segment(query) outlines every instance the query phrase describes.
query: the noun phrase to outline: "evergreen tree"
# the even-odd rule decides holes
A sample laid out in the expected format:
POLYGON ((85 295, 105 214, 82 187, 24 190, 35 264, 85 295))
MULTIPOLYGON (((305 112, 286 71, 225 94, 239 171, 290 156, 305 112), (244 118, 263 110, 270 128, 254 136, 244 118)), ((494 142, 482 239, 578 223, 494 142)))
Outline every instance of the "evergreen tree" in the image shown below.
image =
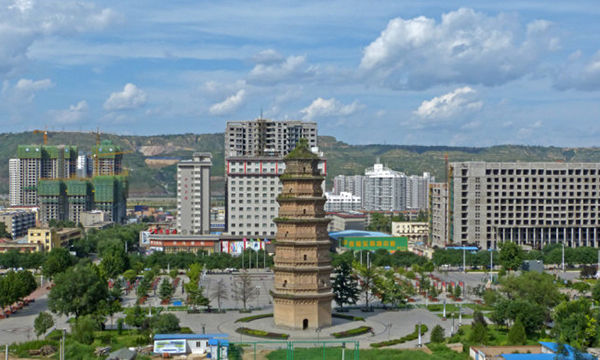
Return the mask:
POLYGON ((508 341, 510 345, 524 345, 526 342, 526 336, 525 329, 519 317, 513 325, 508 333, 508 341))
POLYGON ((471 329, 471 332, 469 337, 469 341, 473 343, 478 345, 487 343, 488 335, 488 331, 486 326, 485 326, 481 323, 474 323, 471 329))
POLYGON ((443 343, 444 341, 444 330, 440 325, 436 325, 433 329, 431 333, 431 337, 430 338, 431 342, 436 343, 443 343))
POLYGON ((332 288, 334 295, 334 299, 340 307, 341 311, 343 311, 343 304, 356 304, 359 297, 358 283, 355 277, 353 276, 351 266, 346 262, 341 262, 336 270, 336 274, 333 278, 332 288))
POLYGON ((462 291, 460 286, 458 284, 454 289, 454 297, 456 298, 460 298, 462 294, 462 291))
POLYGON ((174 291, 173 287, 170 281, 166 278, 161 282, 161 284, 159 290, 159 295, 160 299, 164 301, 169 299, 173 295, 174 291))

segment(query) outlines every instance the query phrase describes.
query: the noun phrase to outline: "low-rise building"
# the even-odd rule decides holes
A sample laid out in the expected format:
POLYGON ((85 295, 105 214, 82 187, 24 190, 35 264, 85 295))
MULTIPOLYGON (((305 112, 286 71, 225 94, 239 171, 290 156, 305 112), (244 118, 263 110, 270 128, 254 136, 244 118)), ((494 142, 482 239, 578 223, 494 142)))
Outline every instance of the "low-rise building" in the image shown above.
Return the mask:
POLYGON ((357 212, 336 212, 332 213, 328 213, 325 217, 333 220, 328 224, 328 232, 334 232, 348 230, 365 230, 366 226, 367 219, 367 215, 357 212))
POLYGON ((408 238, 409 242, 426 242, 428 238, 429 234, 429 224, 426 222, 392 222, 392 236, 403 236, 408 238))
POLYGON ((186 252, 196 253, 201 250, 211 254, 216 252, 220 252, 220 244, 218 235, 189 235, 162 233, 163 234, 152 234, 148 232, 140 232, 140 245, 145 248, 156 251, 163 251, 167 253, 186 252))
POLYGON ((328 193, 325 194, 327 200, 323 209, 328 212, 343 211, 356 211, 362 209, 362 204, 361 197, 353 195, 352 193, 346 192, 341 192, 340 194, 336 194, 328 193))
POLYGON ((28 229, 35 226, 36 218, 36 214, 31 211, 19 210, 15 210, 9 209, 0 211, 0 222, 4 223, 6 232, 10 234, 13 239, 26 235, 28 229))
POLYGON ((207 355, 207 358, 228 360, 228 348, 229 344, 227 338, 228 334, 155 334, 154 339, 153 353, 162 355, 169 354, 177 354, 181 355, 188 354, 192 354, 207 355))
POLYGON ((79 228, 32 228, 28 230, 28 244, 38 244, 42 246, 42 251, 48 252, 55 248, 68 246, 67 245, 72 241, 80 239, 82 235, 82 230, 79 228))
POLYGON ((556 343, 539 341, 539 345, 507 346, 474 346, 470 347, 469 354, 470 358, 476 360, 553 360, 557 359, 566 360, 573 360, 577 359, 588 360, 597 359, 594 355, 580 352, 568 344, 564 344, 563 352, 558 357, 560 345, 556 343))
POLYGON ((8 239, 2 238, 0 241, 0 253, 4 253, 12 250, 16 250, 22 253, 27 253, 38 252, 42 251, 42 244, 34 244, 11 241, 8 239))

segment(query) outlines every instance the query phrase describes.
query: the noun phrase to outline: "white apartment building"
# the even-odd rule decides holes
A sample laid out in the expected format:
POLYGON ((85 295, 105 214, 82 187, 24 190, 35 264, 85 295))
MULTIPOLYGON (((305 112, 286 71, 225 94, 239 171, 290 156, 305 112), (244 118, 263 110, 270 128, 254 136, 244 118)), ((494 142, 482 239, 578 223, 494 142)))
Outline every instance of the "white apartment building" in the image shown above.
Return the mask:
POLYGON ((379 163, 365 170, 364 201, 364 208, 371 211, 376 210, 382 211, 401 210, 406 210, 406 193, 407 179, 404 173, 398 172, 386 167, 379 163))
POLYGON ((407 237, 410 242, 427 242, 429 235, 429 222, 392 222, 391 228, 393 236, 400 236, 407 237))
POLYGON ((352 193, 351 194, 361 198, 362 202, 364 198, 364 175, 338 175, 334 177, 333 184, 333 194, 338 195, 344 192, 352 193))
POLYGON ((192 160, 184 160, 179 162, 177 166, 177 230, 179 234, 186 235, 206 235, 210 234, 210 172, 212 165, 212 155, 209 153, 194 153, 192 160))
POLYGON ((325 192, 326 200, 327 198, 324 208, 326 212, 339 212, 356 211, 362 209, 362 201, 360 197, 356 196, 349 192, 342 192, 338 194, 326 193, 325 192))
POLYGON ((407 178, 407 209, 412 210, 428 209, 429 207, 428 195, 429 191, 429 184, 435 181, 435 178, 431 176, 431 174, 425 171, 422 176, 412 175, 407 178))
POLYGON ((22 196, 20 176, 20 159, 10 159, 9 162, 9 206, 16 206, 22 204, 22 196))
MULTIPOLYGON (((285 171, 285 164, 282 157, 264 156, 266 157, 230 157, 226 159, 226 174, 227 230, 230 235, 259 236, 274 238, 276 231, 276 226, 273 220, 279 214, 279 206, 276 200, 281 191, 282 187, 279 177, 285 171)), ((326 163, 323 159, 319 165, 322 175, 326 176, 326 163)))
POLYGON ((572 163, 538 162, 527 163, 457 162, 450 165, 449 208, 449 223, 451 227, 449 242, 456 244, 476 244, 483 248, 498 248, 500 242, 509 241, 535 248, 542 248, 549 244, 557 243, 572 247, 585 246, 600 247, 600 163, 572 163))
POLYGON ((286 155, 295 148, 297 141, 301 138, 306 138, 311 148, 317 147, 317 125, 315 122, 293 121, 274 121, 260 118, 252 121, 233 121, 227 122, 225 133, 225 157, 254 156, 277 156, 281 157, 286 155))

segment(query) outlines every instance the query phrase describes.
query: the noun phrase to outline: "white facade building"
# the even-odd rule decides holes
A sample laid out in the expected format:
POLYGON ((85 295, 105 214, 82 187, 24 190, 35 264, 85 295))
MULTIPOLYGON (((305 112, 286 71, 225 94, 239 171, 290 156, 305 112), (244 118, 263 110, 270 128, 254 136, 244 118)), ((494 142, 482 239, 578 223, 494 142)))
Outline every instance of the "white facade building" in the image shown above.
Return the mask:
POLYGON ((212 155, 209 153, 193 153, 193 160, 186 160, 178 162, 177 171, 177 232, 183 235, 206 235, 210 234, 210 172, 212 165, 212 155))
POLYGON ((9 159, 9 202, 10 206, 15 206, 20 205, 22 201, 21 196, 22 198, 20 175, 20 159, 9 159))
POLYGON ((325 207, 324 208, 326 212, 343 212, 360 210, 362 207, 362 201, 360 197, 356 196, 349 192, 342 192, 339 194, 325 193, 326 199, 325 207))

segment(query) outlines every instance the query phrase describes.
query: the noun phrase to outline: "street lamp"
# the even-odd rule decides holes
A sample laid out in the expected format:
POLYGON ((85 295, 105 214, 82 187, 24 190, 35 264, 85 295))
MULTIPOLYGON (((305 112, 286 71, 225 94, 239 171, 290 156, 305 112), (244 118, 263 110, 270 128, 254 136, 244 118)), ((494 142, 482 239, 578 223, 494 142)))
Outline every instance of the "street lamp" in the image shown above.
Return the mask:
POLYGON ((317 341, 320 342, 320 336, 321 328, 319 327, 318 326, 315 330, 315 331, 317 334, 317 341))
POLYGON ((388 341, 390 338, 390 336, 392 324, 393 323, 389 322, 387 323, 388 331, 388 341))

